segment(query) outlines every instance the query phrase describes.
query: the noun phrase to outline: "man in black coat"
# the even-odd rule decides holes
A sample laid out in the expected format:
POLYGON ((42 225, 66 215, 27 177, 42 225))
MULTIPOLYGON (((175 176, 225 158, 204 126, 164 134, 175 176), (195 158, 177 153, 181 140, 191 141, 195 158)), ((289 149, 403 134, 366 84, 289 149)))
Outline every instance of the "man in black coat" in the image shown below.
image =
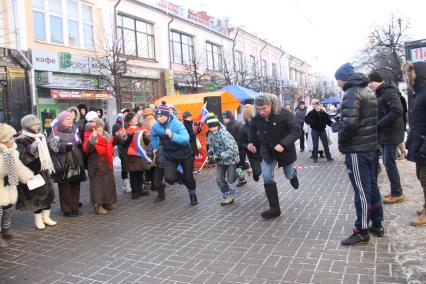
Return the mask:
POLYGON ((384 204, 402 202, 404 198, 400 180, 400 177, 396 162, 399 144, 403 142, 405 129, 404 130, 403 110, 400 98, 400 93, 398 87, 392 82, 385 82, 379 72, 373 72, 369 74, 370 82, 368 86, 376 93, 378 108, 378 141, 382 148, 383 163, 385 167, 390 183, 391 193, 383 198, 384 204))
POLYGON ((344 245, 352 245, 366 243, 370 240, 368 223, 372 220, 371 232, 380 237, 384 235, 384 230, 382 226, 383 216, 383 211, 381 197, 376 178, 376 173, 377 157, 376 153, 377 141, 377 125, 378 121, 377 106, 377 100, 373 92, 367 88, 369 80, 366 75, 359 73, 355 73, 353 66, 347 62, 336 71, 335 76, 338 86, 344 91, 343 100, 341 106, 341 125, 338 131, 338 137, 339 151, 346 155, 345 161, 349 177, 355 193, 355 199, 354 197, 357 218, 354 225, 353 234, 341 242, 344 245))
POLYGON ((318 162, 318 149, 319 139, 321 139, 326 157, 329 162, 333 161, 329 148, 328 143, 328 139, 327 134, 325 129, 327 125, 331 126, 331 120, 329 116, 322 108, 321 103, 317 102, 314 105, 314 109, 307 114, 305 121, 311 127, 311 131, 313 147, 312 155, 314 164, 318 162))
POLYGON ((296 169, 292 165, 297 160, 295 142, 302 135, 302 130, 294 115, 290 110, 282 109, 278 96, 271 94, 261 94, 255 98, 255 115, 250 122, 248 139, 249 143, 247 149, 253 153, 259 152, 262 159, 261 165, 265 191, 270 206, 269 210, 263 212, 261 215, 264 219, 269 219, 277 217, 281 214, 277 189, 277 186, 274 180, 274 172, 277 162, 279 167, 283 167, 284 174, 291 184, 296 190, 299 186, 296 169), (259 145, 259 149, 254 145, 259 145))
MULTIPOLYGON (((307 109, 304 101, 300 101, 299 106, 296 108, 295 113, 296 118, 300 125, 303 130, 303 125, 305 121, 305 118, 307 114, 307 109)), ((305 134, 303 131, 302 133, 299 140, 300 140, 300 151, 303 152, 304 152, 305 146, 305 134)))

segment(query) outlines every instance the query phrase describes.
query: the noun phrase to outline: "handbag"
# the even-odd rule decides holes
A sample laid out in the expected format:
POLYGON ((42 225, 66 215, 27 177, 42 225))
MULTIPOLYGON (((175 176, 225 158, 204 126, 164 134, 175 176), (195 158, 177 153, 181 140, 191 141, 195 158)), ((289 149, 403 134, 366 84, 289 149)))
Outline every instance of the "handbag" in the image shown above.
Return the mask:
POLYGON ((81 182, 87 179, 84 168, 80 164, 76 155, 72 150, 71 153, 71 158, 69 153, 66 153, 64 163, 60 163, 60 156, 56 156, 54 164, 55 170, 55 178, 58 182, 62 183, 73 182, 81 182))

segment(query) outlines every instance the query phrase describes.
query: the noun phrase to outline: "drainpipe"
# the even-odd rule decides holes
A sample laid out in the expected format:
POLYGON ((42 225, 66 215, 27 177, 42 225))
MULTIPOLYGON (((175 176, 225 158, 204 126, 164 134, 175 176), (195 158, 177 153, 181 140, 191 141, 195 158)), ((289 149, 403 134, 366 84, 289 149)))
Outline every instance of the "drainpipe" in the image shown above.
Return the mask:
POLYGON ((174 21, 174 17, 175 16, 171 15, 171 19, 168 23, 168 38, 169 54, 169 69, 172 70, 172 63, 171 52, 170 35, 170 24, 174 21))
MULTIPOLYGON (((235 57, 235 53, 236 39, 239 32, 239 28, 237 26, 237 30, 235 35, 233 39, 232 55, 233 57, 233 69, 235 74, 237 74, 236 67, 235 57)), ((237 82, 236 82, 238 85, 238 75, 237 78, 237 82)))
MULTIPOLYGON (((264 46, 260 51, 259 55, 260 63, 259 61, 260 65, 260 70, 261 76, 263 76, 262 71, 262 53, 264 49, 268 46, 268 42, 266 42, 264 46)), ((261 92, 263 92, 263 79, 262 77, 261 86, 261 92)))
POLYGON ((282 80, 283 82, 282 75, 282 65, 281 60, 282 58, 285 54, 285 52, 283 51, 281 46, 280 45, 281 55, 279 58, 279 62, 280 66, 279 64, 280 72, 279 70, 280 80, 280 94, 282 97, 282 80))

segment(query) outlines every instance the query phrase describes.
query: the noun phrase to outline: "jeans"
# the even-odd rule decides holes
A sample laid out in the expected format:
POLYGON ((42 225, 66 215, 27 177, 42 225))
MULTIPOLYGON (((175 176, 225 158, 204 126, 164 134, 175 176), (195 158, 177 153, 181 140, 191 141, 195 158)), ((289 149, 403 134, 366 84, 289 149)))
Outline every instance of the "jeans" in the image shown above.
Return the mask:
POLYGON ((377 158, 375 150, 370 152, 346 153, 346 160, 345 160, 349 177, 355 194, 354 203, 355 201, 356 215, 356 220, 354 226, 358 229, 368 230, 368 225, 371 219, 374 226, 379 226, 383 220, 383 212, 381 196, 376 179, 376 162, 377 158))
POLYGON ((423 206, 426 211, 426 164, 424 164, 416 163, 416 173, 417 177, 420 182, 423 189, 424 197, 424 204, 423 206))
POLYGON ((232 164, 230 165, 216 165, 216 181, 222 193, 228 192, 230 190, 228 182, 229 183, 233 183, 237 180, 238 176, 236 174, 236 170, 237 166, 236 164, 232 164))
POLYGON ((390 183, 391 192, 391 196, 398 197, 402 195, 402 189, 400 181, 400 177, 398 169, 396 163, 398 148, 399 144, 394 144, 390 145, 382 145, 383 163, 386 169, 387 175, 389 179, 390 183))
POLYGON ((324 130, 320 132, 313 129, 311 129, 312 140, 313 144, 313 150, 312 155, 314 160, 317 160, 318 158, 318 146, 319 140, 320 138, 323 145, 325 154, 327 159, 331 159, 331 154, 329 149, 327 135, 325 130, 324 130))
MULTIPOLYGON (((270 163, 269 163, 262 159, 261 165, 262 171, 262 175, 264 183, 265 184, 273 183, 274 181, 274 172, 277 162, 275 159, 270 163)), ((286 178, 290 180, 291 179, 297 174, 295 169, 292 164, 286 165, 288 166, 283 167, 283 172, 286 178)))
POLYGON ((172 184, 178 181, 179 177, 177 173, 177 168, 179 164, 182 166, 184 183, 188 190, 196 190, 196 182, 193 176, 194 162, 194 156, 181 161, 171 161, 165 160, 164 167, 164 178, 167 183, 172 184))

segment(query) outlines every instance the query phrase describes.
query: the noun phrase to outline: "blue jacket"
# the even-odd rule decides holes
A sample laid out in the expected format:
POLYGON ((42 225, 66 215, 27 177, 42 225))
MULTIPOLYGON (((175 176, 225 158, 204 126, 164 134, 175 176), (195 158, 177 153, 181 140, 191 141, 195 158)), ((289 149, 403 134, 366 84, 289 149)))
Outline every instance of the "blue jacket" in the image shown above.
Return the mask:
POLYGON ((189 140, 189 135, 183 123, 178 120, 174 115, 170 114, 169 118, 166 123, 162 124, 157 121, 154 124, 151 129, 151 143, 153 150, 158 150, 160 143, 163 147, 163 152, 165 160, 174 161, 178 161, 183 160, 189 158, 192 154, 192 149, 189 140), (170 129, 173 134, 171 140, 166 136, 165 131, 166 129, 170 129))

